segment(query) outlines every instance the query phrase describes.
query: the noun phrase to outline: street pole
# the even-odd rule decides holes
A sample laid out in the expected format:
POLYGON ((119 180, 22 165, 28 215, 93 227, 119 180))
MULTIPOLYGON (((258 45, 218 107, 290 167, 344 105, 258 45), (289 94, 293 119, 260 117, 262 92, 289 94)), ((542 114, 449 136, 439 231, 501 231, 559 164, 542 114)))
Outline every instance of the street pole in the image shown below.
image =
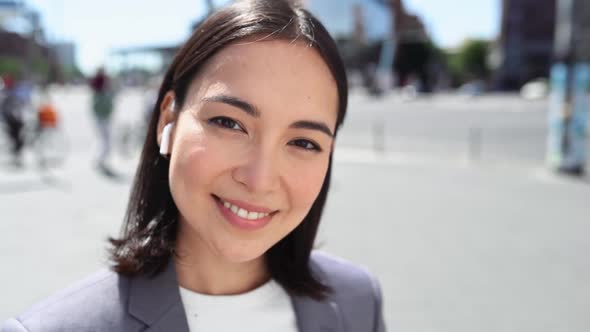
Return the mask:
POLYGON ((589 103, 590 105, 590 46, 590 28, 588 20, 590 20, 590 6, 586 0, 558 0, 554 54, 555 59, 551 72, 551 93, 549 115, 549 129, 547 159, 550 167, 556 171, 564 174, 581 176, 585 173, 586 155, 586 137, 589 103))

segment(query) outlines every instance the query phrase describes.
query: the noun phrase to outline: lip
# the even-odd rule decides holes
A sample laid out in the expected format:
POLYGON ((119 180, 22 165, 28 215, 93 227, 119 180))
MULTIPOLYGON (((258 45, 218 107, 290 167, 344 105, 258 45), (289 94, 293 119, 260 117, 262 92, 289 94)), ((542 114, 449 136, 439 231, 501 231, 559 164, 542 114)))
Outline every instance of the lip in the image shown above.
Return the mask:
POLYGON ((270 213, 269 215, 263 218, 255 220, 251 220, 240 217, 224 206, 220 198, 212 194, 212 196, 218 208, 223 216, 229 223, 238 228, 243 230, 252 231, 260 229, 267 225, 272 219, 274 215, 273 211, 266 209, 239 202, 228 200, 224 200, 234 205, 239 206, 247 210, 254 212, 270 213))

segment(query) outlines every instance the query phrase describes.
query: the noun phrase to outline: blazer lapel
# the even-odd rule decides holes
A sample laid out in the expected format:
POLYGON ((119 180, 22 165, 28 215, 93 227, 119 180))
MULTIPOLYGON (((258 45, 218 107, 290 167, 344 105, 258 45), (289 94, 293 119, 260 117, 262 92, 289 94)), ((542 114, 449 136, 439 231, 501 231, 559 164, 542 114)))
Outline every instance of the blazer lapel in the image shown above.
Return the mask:
POLYGON ((138 277, 130 279, 129 313, 149 327, 144 331, 156 332, 154 331, 168 331, 189 332, 186 316, 180 296, 174 263, 170 261, 164 271, 152 278, 146 277, 138 277))
MULTIPOLYGON (((308 297, 293 296, 291 297, 297 320, 299 332, 327 332, 331 331, 338 332, 343 331, 343 324, 340 309, 337 304, 330 295, 322 301, 318 301, 308 297)), ((320 282, 329 285, 327 276, 319 264, 316 264, 312 258, 309 263, 312 272, 320 282)))
POLYGON ((296 316, 299 332, 318 332, 343 331, 339 309, 336 303, 328 300, 322 301, 317 301, 308 297, 292 296, 292 301, 296 316))

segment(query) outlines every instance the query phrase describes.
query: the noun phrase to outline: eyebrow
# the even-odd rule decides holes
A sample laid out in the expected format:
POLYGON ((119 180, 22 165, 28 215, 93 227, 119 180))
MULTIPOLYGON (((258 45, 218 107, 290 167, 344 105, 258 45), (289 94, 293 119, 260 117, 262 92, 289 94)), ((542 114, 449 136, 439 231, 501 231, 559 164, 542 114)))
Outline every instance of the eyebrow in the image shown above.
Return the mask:
POLYGON ((233 96, 225 95, 216 95, 212 96, 203 98, 203 101, 208 102, 215 102, 224 103, 233 106, 242 110, 252 116, 256 118, 260 118, 260 113, 257 108, 253 105, 245 101, 233 96))
POLYGON ((323 123, 319 122, 304 120, 300 121, 298 121, 290 125, 290 128, 303 129, 316 130, 321 132, 327 135, 332 138, 334 137, 334 136, 332 132, 328 127, 328 126, 323 123))
MULTIPOLYGON (((237 108, 256 118, 260 118, 260 111, 253 105, 245 101, 234 96, 224 95, 216 95, 203 98, 202 100, 206 102, 215 102, 227 104, 237 108)), ((295 122, 289 126, 289 128, 298 129, 303 129, 314 130, 319 131, 327 135, 333 139, 334 135, 327 125, 324 123, 315 121, 307 120, 301 120, 295 122)))

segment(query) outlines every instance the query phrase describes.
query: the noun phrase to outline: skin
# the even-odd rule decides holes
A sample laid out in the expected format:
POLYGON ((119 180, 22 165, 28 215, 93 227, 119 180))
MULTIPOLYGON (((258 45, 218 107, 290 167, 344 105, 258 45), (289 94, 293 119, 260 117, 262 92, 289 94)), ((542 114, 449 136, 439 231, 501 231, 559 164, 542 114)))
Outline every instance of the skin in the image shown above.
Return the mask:
POLYGON ((208 62, 190 85, 186 101, 177 112, 169 112, 174 95, 170 91, 162 103, 158 129, 160 142, 163 127, 168 123, 175 121, 171 136, 171 151, 169 177, 172 196, 180 212, 179 218, 180 226, 177 242, 176 268, 180 285, 196 292, 215 295, 243 293, 258 287, 270 278, 264 262, 264 253, 302 222, 319 193, 326 174, 334 141, 331 133, 335 132, 338 102, 338 97, 336 84, 326 64, 316 50, 301 42, 273 40, 269 41, 243 41, 224 48, 208 62), (220 210, 214 197, 247 203, 273 211, 270 222, 260 229, 245 230, 230 223, 220 210), (250 114, 226 97, 236 98, 252 106, 256 115, 250 114))

